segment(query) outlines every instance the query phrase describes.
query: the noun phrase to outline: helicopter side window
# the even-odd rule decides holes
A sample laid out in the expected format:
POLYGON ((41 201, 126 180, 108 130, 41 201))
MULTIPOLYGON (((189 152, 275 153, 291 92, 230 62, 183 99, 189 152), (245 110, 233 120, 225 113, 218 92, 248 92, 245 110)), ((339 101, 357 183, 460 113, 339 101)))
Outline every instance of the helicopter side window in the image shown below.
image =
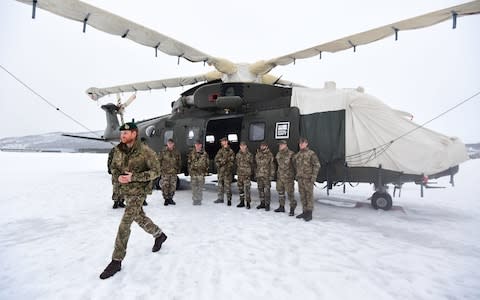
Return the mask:
POLYGON ((173 138, 173 130, 166 130, 164 133, 164 145, 166 145, 168 140, 168 139, 173 138))
POLYGON ((249 140, 252 141, 263 141, 265 138, 265 123, 263 122, 258 122, 256 123, 251 123, 249 127, 249 140))
POLYGON ((200 138, 199 137, 200 128, 198 127, 191 127, 187 128, 186 142, 187 146, 193 146, 196 139, 200 138))

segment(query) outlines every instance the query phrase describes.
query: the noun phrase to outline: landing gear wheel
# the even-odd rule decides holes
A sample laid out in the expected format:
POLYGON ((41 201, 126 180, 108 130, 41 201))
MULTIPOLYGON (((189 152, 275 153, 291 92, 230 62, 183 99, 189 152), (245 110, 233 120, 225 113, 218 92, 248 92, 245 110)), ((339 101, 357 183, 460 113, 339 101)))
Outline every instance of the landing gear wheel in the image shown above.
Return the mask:
POLYGON ((372 195, 371 200, 371 204, 374 209, 380 209, 387 210, 391 209, 392 205, 392 199, 390 195, 388 193, 384 192, 376 192, 372 195))

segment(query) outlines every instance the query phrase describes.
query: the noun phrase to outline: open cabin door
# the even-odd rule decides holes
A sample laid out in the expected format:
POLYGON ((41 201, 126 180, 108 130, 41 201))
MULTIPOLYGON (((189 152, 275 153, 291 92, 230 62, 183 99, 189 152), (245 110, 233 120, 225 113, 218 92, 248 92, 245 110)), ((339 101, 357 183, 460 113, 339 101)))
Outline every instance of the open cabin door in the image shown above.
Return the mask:
POLYGON ((232 117, 220 118, 212 119, 208 121, 206 129, 205 142, 205 149, 209 156, 211 163, 212 163, 216 154, 221 147, 220 140, 221 138, 226 137, 228 138, 230 146, 235 153, 237 153, 239 149, 239 144, 243 117, 233 116, 232 117))

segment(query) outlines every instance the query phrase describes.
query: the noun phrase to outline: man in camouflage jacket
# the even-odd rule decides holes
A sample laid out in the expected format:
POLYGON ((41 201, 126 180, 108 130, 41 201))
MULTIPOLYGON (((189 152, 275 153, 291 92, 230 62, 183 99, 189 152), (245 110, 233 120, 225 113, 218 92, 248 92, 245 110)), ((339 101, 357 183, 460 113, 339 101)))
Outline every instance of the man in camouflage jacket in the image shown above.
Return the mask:
POLYGON ((143 210, 142 205, 146 197, 146 186, 159 175, 159 164, 155 152, 141 142, 137 140, 138 130, 135 123, 129 122, 120 127, 121 137, 121 142, 118 146, 118 151, 115 151, 112 159, 111 168, 112 176, 118 179, 120 194, 125 197, 126 207, 119 226, 115 242, 115 246, 112 257, 112 261, 100 275, 101 280, 112 276, 121 269, 121 263, 125 256, 129 237, 131 224, 135 221, 140 227, 153 236, 155 240, 152 252, 156 252, 160 250, 162 244, 167 238, 160 228, 149 219, 143 210))
MULTIPOLYGON (((119 185, 118 178, 116 178, 112 175, 111 177, 112 185, 112 199, 114 203, 112 208, 115 209, 119 207, 125 207, 124 200, 122 196, 120 195, 119 190, 119 185)), ((110 151, 108 155, 108 159, 107 164, 108 174, 112 174, 111 168, 112 161, 114 156, 115 152, 118 151, 118 145, 113 147, 110 151)))
POLYGON ((191 177, 192 195, 193 205, 200 205, 203 198, 203 189, 205 182, 205 176, 208 175, 209 161, 207 153, 202 149, 203 145, 201 140, 195 141, 194 149, 189 153, 188 158, 188 170, 191 177))
POLYGON ((294 163, 302 205, 303 212, 296 217, 298 218, 302 218, 306 221, 310 221, 312 218, 312 212, 314 207, 313 196, 313 187, 320 169, 320 163, 317 156, 314 151, 310 150, 308 147, 308 140, 300 137, 299 144, 300 151, 294 156, 294 163))
POLYGON ((218 178, 217 195, 218 196, 214 203, 224 203, 224 192, 227 196, 227 205, 231 206, 231 200, 232 196, 231 185, 233 173, 233 169, 235 157, 233 150, 229 146, 228 141, 229 140, 225 137, 220 140, 221 144, 221 149, 217 153, 214 160, 216 165, 218 178))
POLYGON ((276 189, 278 193, 279 197, 279 208, 275 209, 275 212, 285 212, 285 192, 287 192, 288 197, 289 201, 290 211, 289 215, 293 216, 297 204, 295 199, 294 190, 294 175, 293 158, 295 153, 289 149, 286 140, 281 140, 279 143, 279 150, 275 158, 278 166, 277 170, 277 174, 276 189))
POLYGON ((236 207, 244 207, 246 202, 247 209, 250 209, 251 197, 250 193, 251 181, 251 177, 253 173, 253 156, 248 149, 246 142, 242 141, 240 144, 240 151, 236 154, 236 158, 237 176, 238 177, 237 181, 238 191, 239 189, 240 202, 236 207))
POLYGON ((255 156, 255 162, 256 166, 255 175, 257 182, 260 200, 260 205, 257 206, 257 209, 265 208, 266 212, 270 210, 270 202, 271 194, 270 196, 271 181, 273 180, 275 173, 275 168, 273 155, 269 149, 266 142, 262 142, 255 156))
POLYGON ((163 198, 164 198, 164 206, 177 204, 172 200, 176 190, 177 178, 177 174, 180 173, 181 165, 181 157, 179 152, 175 148, 175 143, 172 139, 168 139, 166 147, 159 153, 158 157, 160 164, 161 185, 163 198))

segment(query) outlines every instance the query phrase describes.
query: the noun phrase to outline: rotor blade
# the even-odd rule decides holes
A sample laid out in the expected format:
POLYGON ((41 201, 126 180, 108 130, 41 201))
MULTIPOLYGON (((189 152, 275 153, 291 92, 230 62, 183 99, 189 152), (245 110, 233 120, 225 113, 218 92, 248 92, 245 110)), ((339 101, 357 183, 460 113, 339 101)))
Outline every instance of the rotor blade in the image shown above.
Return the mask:
POLYGON ((222 74, 217 71, 213 71, 208 73, 200 75, 187 77, 181 77, 134 83, 110 87, 104 88, 98 88, 94 87, 87 89, 86 93, 87 93, 90 98, 95 101, 106 95, 118 93, 144 91, 156 89, 162 89, 185 86, 208 81, 216 80, 221 78, 222 74))
MULTIPOLYGON (((20 2, 31 5, 34 1, 38 7, 63 17, 89 25, 101 31, 129 39, 139 44, 155 49, 172 56, 181 57, 191 62, 205 62, 216 67, 219 63, 219 58, 214 57, 174 39, 165 35, 107 11, 77 0, 43 0, 39 1, 29 0, 16 0, 20 2)), ((223 58, 221 65, 225 66, 226 62, 223 58)), ((223 72, 219 68, 218 71, 223 72)))
POLYGON ((253 64, 251 70, 256 74, 260 75, 265 74, 278 65, 286 65, 291 63, 298 59, 303 59, 321 55, 322 52, 328 52, 333 53, 374 42, 396 34, 400 31, 417 29, 427 27, 453 18, 454 28, 457 17, 480 14, 480 0, 478 0, 428 13, 423 15, 404 20, 394 23, 349 36, 292 53, 265 61, 259 61, 253 64))

